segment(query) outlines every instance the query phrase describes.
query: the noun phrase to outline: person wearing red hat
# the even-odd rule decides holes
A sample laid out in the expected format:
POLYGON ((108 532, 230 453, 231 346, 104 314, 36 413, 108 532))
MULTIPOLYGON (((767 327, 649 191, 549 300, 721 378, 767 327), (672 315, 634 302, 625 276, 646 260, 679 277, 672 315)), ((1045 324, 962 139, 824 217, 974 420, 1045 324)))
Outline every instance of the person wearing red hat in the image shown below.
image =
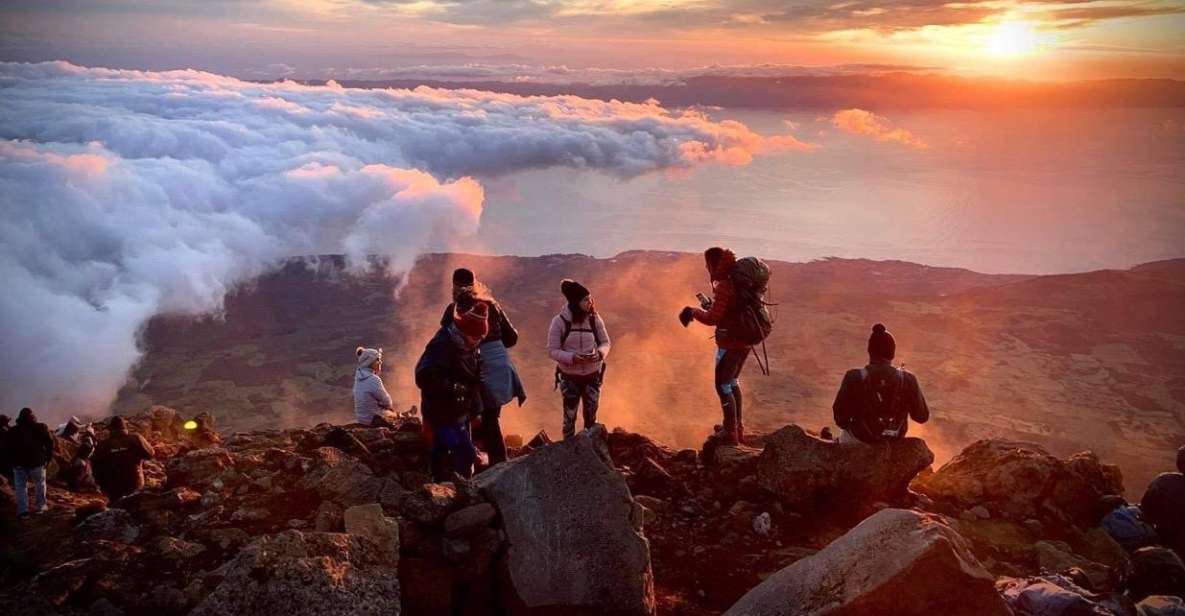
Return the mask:
POLYGON ((453 320, 440 328, 428 343, 415 368, 415 381, 421 392, 421 407, 424 419, 432 429, 432 472, 435 479, 441 481, 450 479, 453 472, 466 478, 472 476, 476 453, 470 432, 470 420, 482 411, 482 400, 479 344, 489 331, 489 305, 468 293, 456 298, 453 320), (451 468, 445 463, 451 458, 451 468))

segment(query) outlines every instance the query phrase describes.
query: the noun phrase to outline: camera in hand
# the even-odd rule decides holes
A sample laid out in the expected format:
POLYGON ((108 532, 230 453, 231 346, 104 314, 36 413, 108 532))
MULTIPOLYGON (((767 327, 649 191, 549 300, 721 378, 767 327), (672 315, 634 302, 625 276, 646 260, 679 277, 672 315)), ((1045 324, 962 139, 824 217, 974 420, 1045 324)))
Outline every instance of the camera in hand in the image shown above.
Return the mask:
POLYGON ((699 301, 702 308, 706 310, 711 306, 712 300, 703 293, 701 292, 697 292, 696 296, 699 301))

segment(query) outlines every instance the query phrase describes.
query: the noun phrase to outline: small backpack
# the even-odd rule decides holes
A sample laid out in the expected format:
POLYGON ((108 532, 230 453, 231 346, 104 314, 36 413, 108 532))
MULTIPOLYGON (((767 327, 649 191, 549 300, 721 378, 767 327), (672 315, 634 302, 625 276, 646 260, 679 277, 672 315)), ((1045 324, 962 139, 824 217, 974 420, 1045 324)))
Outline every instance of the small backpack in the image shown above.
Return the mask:
MULTIPOLYGON (((559 317, 563 323, 564 327, 560 339, 560 347, 562 348, 568 338, 573 331, 579 332, 590 333, 593 335, 596 346, 599 348, 602 342, 596 327, 596 315, 591 313, 588 317, 588 328, 573 328, 573 323, 561 315, 559 317)), ((555 372, 555 388, 558 388, 564 375, 557 365, 555 372)), ((595 377, 602 382, 607 366, 607 362, 602 361, 600 371, 595 377)))
POLYGON ((903 408, 902 400, 905 387, 905 372, 901 369, 895 369, 892 373, 874 374, 866 368, 860 369, 863 397, 861 408, 855 422, 862 424, 864 436, 871 440, 886 440, 899 437, 908 418, 908 410, 903 408))

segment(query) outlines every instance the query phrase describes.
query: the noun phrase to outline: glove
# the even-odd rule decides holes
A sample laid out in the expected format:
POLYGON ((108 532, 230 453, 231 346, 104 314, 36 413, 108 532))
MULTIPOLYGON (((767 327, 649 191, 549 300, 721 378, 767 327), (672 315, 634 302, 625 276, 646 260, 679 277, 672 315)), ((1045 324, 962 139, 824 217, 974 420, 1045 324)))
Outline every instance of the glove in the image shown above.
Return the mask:
POLYGON ((693 318, 694 310, 692 307, 688 306, 683 308, 679 315, 679 319, 682 326, 687 327, 693 318))

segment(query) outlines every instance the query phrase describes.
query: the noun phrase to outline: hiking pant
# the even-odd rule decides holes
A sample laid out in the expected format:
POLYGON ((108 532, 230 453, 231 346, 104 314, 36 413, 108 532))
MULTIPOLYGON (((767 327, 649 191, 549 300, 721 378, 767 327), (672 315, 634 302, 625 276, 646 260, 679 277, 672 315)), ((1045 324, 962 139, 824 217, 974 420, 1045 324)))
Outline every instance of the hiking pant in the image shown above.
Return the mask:
POLYGON ((503 435, 500 424, 500 418, 501 406, 484 408, 481 414, 481 424, 479 438, 482 447, 489 457, 489 465, 491 466, 507 459, 507 453, 503 435))
POLYGON ((559 386, 563 402, 563 425, 562 432, 565 439, 574 437, 578 406, 582 408, 584 430, 592 427, 596 422, 601 386, 601 379, 599 373, 582 377, 575 377, 561 374, 559 386))
POLYGON ((46 487, 45 466, 25 468, 19 466, 14 468, 14 483, 17 511, 18 515, 23 515, 29 513, 27 485, 30 479, 33 483, 35 494, 35 511, 40 512, 45 510, 47 506, 46 497, 46 487))
POLYGON ((448 481, 451 477, 451 472, 455 472, 463 477, 468 478, 472 476, 476 453, 471 436, 468 417, 459 423, 443 426, 432 426, 433 444, 431 458, 432 472, 436 481, 448 481), (450 457, 453 463, 451 469, 445 468, 445 462, 450 457))
POLYGON ((723 430, 730 435, 743 436, 742 395, 739 383, 739 376, 751 349, 746 348, 741 350, 723 349, 718 349, 716 354, 715 375, 715 387, 720 400, 723 416, 723 430))

